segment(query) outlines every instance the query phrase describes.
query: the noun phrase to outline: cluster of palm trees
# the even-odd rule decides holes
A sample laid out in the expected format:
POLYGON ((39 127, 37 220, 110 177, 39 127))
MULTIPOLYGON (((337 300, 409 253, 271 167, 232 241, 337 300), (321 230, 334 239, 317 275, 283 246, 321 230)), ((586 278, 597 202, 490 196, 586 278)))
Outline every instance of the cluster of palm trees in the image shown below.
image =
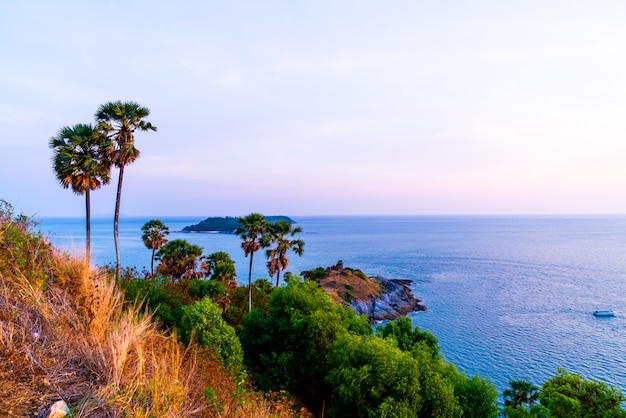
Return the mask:
POLYGON ((71 188, 74 193, 85 196, 86 214, 86 257, 90 259, 90 192, 110 182, 111 168, 115 165, 119 170, 114 218, 114 235, 116 254, 116 269, 118 276, 121 271, 121 261, 119 241, 119 218, 122 186, 125 166, 135 161, 141 153, 135 146, 134 132, 138 130, 142 131, 157 130, 155 126, 145 120, 150 114, 149 109, 131 101, 116 101, 102 104, 95 114, 95 125, 81 124, 63 127, 56 136, 50 139, 49 143, 53 151, 53 168, 57 178, 63 188, 71 188))
MULTIPOLYGON (((276 276, 276 286, 280 286, 280 273, 288 267, 287 252, 292 251, 301 257, 304 247, 304 242, 294 236, 302 231, 302 227, 294 226, 283 219, 273 223, 268 222, 262 214, 252 213, 238 219, 240 225, 234 232, 241 237, 245 257, 250 256, 248 286, 248 304, 249 312, 252 308, 252 269, 254 253, 262 248, 266 248, 267 266, 270 277, 276 276)), ((166 237, 170 230, 160 220, 153 219, 142 226, 142 240, 147 248, 152 250, 151 269, 151 275, 154 276, 154 268, 155 252, 161 249, 168 241, 166 237)), ((214 278, 227 282, 233 279, 235 274, 234 265, 228 254, 224 252, 217 252, 210 256, 207 265, 208 269, 213 272, 214 278)), ((168 256, 167 259, 179 259, 178 262, 185 263, 187 259, 193 264, 196 257, 191 257, 183 250, 179 256, 168 256)), ((194 269, 188 265, 185 265, 180 277, 186 272, 194 269)), ((162 262, 164 257, 156 255, 162 262)), ((176 240, 184 244, 185 240, 176 240)))
POLYGON ((248 304, 249 312, 252 308, 252 266, 254 253, 262 248, 266 248, 266 255, 268 259, 267 266, 270 277, 276 275, 276 286, 278 287, 280 283, 280 273, 287 268, 289 261, 287 257, 287 252, 292 251, 301 257, 304 247, 304 242, 300 239, 295 238, 296 234, 302 232, 302 228, 298 226, 294 226, 290 223, 284 220, 280 220, 274 223, 268 223, 264 216, 258 213, 252 213, 244 217, 239 218, 240 227, 235 230, 235 233, 241 237, 242 241, 241 245, 246 257, 250 256, 248 288, 248 304))

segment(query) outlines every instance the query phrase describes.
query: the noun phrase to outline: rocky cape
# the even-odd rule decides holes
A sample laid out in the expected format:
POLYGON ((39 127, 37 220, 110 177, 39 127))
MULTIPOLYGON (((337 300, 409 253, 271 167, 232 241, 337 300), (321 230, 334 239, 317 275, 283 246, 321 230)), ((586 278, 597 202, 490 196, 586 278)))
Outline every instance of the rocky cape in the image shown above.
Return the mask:
POLYGON ((305 276, 319 281, 321 285, 335 302, 352 307, 359 314, 367 314, 372 321, 391 320, 404 316, 411 312, 427 310, 425 306, 420 303, 421 301, 414 296, 410 288, 411 280, 389 279, 379 276, 369 277, 359 270, 344 267, 340 261, 337 265, 324 269, 319 268, 313 271, 306 272, 305 276))

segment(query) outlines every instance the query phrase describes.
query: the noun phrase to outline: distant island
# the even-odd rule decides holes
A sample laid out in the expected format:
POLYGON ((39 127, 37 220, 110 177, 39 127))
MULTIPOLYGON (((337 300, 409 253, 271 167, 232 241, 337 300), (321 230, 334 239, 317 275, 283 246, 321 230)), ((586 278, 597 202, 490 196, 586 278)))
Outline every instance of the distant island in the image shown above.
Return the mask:
MULTIPOLYGON (((226 233, 232 234, 240 225, 238 217, 209 217, 199 223, 194 225, 186 226, 182 229, 182 232, 203 232, 226 233)), ((291 224, 296 222, 286 216, 265 216, 266 221, 273 223, 282 220, 286 221, 291 224)))

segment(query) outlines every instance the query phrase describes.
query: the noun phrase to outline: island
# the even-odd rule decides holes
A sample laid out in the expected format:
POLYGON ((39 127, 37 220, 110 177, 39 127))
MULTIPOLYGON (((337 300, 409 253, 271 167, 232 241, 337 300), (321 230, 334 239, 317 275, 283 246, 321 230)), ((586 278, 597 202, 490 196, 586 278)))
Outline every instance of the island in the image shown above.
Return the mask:
POLYGON ((410 288, 411 280, 390 279, 379 276, 370 277, 361 271, 343 266, 343 262, 339 261, 335 266, 324 268, 320 267, 313 270, 302 272, 305 278, 318 281, 334 302, 345 306, 349 306, 359 314, 367 314, 372 321, 391 320, 404 316, 411 312, 427 310, 413 294, 410 288))
MULTIPOLYGON (((237 228, 241 226, 238 217, 209 217, 197 224, 186 226, 182 229, 182 232, 201 232, 224 233, 230 234, 234 233, 237 228)), ((286 216, 266 216, 265 218, 267 222, 273 223, 278 221, 283 220, 291 224, 296 222, 286 216)))

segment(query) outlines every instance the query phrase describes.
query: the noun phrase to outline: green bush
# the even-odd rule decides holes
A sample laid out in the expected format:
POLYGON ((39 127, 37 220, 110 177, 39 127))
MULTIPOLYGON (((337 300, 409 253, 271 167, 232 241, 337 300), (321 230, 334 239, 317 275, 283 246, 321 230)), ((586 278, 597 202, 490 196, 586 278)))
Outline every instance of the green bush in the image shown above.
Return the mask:
POLYGON ((214 350, 218 357, 223 361, 224 365, 234 371, 238 371, 241 369, 243 360, 243 353, 241 345, 233 327, 229 326, 222 318, 222 310, 212 302, 210 298, 206 297, 193 304, 183 307, 183 315, 180 328, 181 336, 185 342, 189 342, 191 338, 194 338, 200 346, 214 350))

